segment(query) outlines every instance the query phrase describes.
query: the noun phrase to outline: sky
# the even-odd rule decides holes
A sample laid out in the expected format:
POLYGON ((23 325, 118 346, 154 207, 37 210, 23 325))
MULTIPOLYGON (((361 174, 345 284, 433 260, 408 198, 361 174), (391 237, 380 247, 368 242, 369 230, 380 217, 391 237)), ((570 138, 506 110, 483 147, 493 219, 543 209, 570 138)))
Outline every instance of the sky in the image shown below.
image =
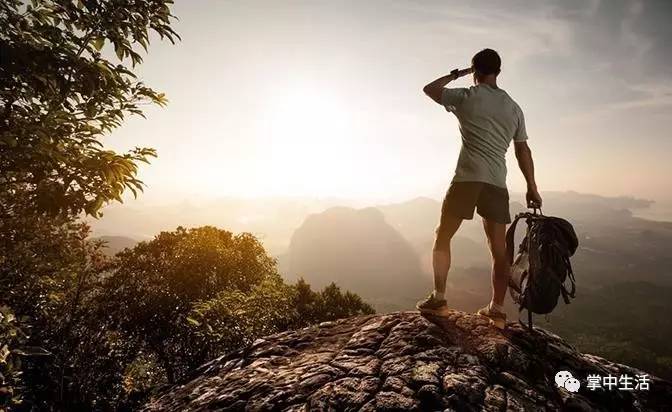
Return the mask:
MULTIPOLYGON (((672 203, 672 135, 672 24, 672 2, 604 0, 482 1, 270 1, 177 0, 172 12, 179 18, 174 27, 183 39, 177 45, 154 40, 143 64, 135 70, 146 84, 166 93, 170 104, 165 108, 147 108, 147 119, 132 118, 105 139, 107 146, 120 151, 142 145, 156 148, 160 156, 139 173, 147 187, 143 198, 160 200, 192 198, 289 196, 350 198, 371 201, 399 201, 420 196, 441 197, 452 178, 461 142, 456 119, 421 93, 423 85, 457 68, 468 67, 473 54, 486 47, 499 51, 503 61, 499 84, 524 110, 540 190, 571 190, 609 196, 632 196, 672 203)), ((526 185, 510 150, 508 184, 511 191, 523 191, 526 185)), ((471 79, 467 76, 450 85, 469 87, 471 79)))

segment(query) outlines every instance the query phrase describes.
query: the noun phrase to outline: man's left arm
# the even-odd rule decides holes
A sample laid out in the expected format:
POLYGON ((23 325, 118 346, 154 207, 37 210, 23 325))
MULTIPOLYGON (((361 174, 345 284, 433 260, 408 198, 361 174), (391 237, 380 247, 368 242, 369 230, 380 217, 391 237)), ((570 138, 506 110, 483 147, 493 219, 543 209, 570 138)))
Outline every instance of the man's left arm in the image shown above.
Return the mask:
POLYGON ((423 92, 429 97, 437 103, 442 105, 442 93, 445 86, 450 82, 459 78, 460 77, 473 73, 473 68, 469 68, 461 70, 454 70, 449 74, 440 78, 439 78, 428 84, 423 88, 423 92))
POLYGON ((523 112, 518 107, 518 125, 513 138, 516 158, 520 169, 524 176, 527 184, 527 188, 526 199, 528 208, 541 208, 542 204, 542 199, 538 191, 537 184, 535 178, 534 163, 531 150, 527 142, 528 139, 523 112))

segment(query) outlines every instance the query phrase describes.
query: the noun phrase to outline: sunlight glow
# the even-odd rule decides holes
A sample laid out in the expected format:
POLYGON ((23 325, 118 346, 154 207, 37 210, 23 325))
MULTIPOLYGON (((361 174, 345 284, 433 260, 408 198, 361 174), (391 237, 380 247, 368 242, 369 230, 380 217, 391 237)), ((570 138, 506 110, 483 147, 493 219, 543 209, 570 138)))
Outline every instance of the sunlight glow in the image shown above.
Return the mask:
POLYGON ((346 178, 349 160, 352 149, 349 145, 348 133, 350 128, 348 110, 336 96, 327 91, 305 87, 295 88, 271 97, 269 103, 269 114, 267 118, 268 153, 270 157, 269 169, 278 185, 284 188, 284 192, 299 194, 306 191, 320 195, 326 194, 331 191, 336 183, 346 178))
MULTIPOLYGON (((253 162, 256 170, 255 176, 246 176, 250 187, 245 191, 252 195, 261 192, 267 195, 305 195, 326 196, 333 193, 335 188, 341 187, 345 189, 354 183, 355 175, 351 165, 353 148, 351 144, 353 133, 350 114, 347 107, 339 97, 331 91, 305 84, 301 84, 293 87, 270 88, 269 95, 265 97, 259 120, 259 143, 255 153, 256 157, 253 162)), ((216 188, 221 186, 222 177, 216 172, 211 175, 213 179, 205 184, 216 188)))

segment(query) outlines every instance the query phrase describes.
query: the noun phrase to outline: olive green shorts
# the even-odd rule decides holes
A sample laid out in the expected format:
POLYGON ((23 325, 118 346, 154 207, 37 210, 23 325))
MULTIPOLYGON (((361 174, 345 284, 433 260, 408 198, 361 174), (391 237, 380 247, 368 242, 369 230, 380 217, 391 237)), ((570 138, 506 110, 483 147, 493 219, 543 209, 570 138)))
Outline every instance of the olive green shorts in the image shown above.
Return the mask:
POLYGON ((436 247, 440 248, 449 244, 451 235, 447 237, 445 221, 450 218, 473 219, 474 209, 481 216, 487 219, 498 223, 507 224, 511 222, 509 207, 509 195, 507 189, 483 182, 452 182, 443 201, 440 222, 436 232, 436 247))

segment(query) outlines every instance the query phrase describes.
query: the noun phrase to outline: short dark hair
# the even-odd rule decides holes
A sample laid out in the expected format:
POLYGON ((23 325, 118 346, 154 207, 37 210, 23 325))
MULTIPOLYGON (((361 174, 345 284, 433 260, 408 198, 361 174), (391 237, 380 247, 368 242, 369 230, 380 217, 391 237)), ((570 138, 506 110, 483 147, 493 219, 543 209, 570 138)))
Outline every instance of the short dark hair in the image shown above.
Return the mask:
POLYGON ((499 75, 501 68, 501 59, 498 53, 492 49, 486 48, 474 55, 472 59, 472 65, 477 75, 488 75, 492 74, 499 75))

